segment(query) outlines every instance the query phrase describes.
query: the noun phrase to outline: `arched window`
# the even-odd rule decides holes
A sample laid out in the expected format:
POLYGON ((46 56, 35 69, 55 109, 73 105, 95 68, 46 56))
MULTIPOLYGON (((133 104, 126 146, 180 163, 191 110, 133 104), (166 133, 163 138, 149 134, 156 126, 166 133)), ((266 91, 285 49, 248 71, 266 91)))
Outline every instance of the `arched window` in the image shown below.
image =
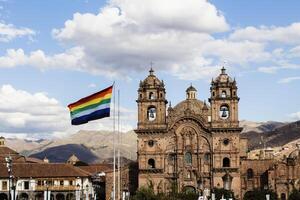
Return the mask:
POLYGON ((229 107, 227 105, 223 105, 220 107, 219 114, 220 118, 223 119, 227 119, 229 116, 229 107))
POLYGON ((155 93, 151 92, 149 94, 149 99, 154 99, 155 97, 154 98, 154 94, 155 93))
POLYGON ((222 98, 226 98, 227 94, 226 96, 226 91, 222 91, 221 96, 222 98))
POLYGON ((254 176, 253 169, 249 168, 247 171, 247 179, 252 179, 254 176))
POLYGON ((204 158, 204 159, 207 163, 210 159, 210 153, 205 153, 204 158))
POLYGON ((151 159, 148 160, 148 168, 153 169, 155 168, 155 160, 151 158, 151 159))
POLYGON ((142 99, 142 94, 140 94, 140 99, 142 99))
POLYGON ((156 108, 154 106, 150 106, 147 111, 147 117, 149 121, 154 121, 156 118, 156 108))
POLYGON ((190 152, 186 152, 185 155, 185 163, 189 165, 193 164, 192 163, 192 154, 190 152))
POLYGON ((226 157, 223 159, 223 167, 230 167, 230 159, 226 157))
POLYGON ((187 171, 186 173, 186 177, 187 179, 191 179, 191 175, 192 177, 191 172, 192 171, 187 171))

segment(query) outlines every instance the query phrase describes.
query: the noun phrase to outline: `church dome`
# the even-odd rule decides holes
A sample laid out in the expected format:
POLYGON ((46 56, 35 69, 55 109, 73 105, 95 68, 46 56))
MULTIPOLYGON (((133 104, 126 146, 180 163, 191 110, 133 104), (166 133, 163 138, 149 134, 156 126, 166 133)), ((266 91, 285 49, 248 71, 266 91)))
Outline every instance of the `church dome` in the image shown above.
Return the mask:
POLYGON ((197 91, 196 88, 195 89, 192 85, 186 89, 186 92, 195 91, 196 92, 197 91))
POLYGON ((155 87, 164 87, 164 85, 163 81, 160 81, 154 74, 154 70, 151 68, 149 71, 149 75, 142 81, 140 83, 140 87, 152 87, 150 88, 155 87))
POLYGON ((232 80, 232 78, 226 73, 226 69, 223 67, 221 70, 221 74, 214 79, 213 82, 216 83, 221 83, 234 82, 234 80, 232 80))
POLYGON ((192 110, 190 111, 197 115, 203 113, 203 109, 207 109, 207 105, 204 102, 197 99, 187 99, 177 104, 173 109, 174 112, 179 113, 183 113, 187 110, 192 110))

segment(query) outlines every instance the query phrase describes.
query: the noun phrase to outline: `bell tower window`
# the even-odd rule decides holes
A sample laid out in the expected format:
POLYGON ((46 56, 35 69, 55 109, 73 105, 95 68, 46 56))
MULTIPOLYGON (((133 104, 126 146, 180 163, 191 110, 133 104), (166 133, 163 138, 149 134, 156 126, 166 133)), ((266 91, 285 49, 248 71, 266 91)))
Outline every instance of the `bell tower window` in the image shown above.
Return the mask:
POLYGON ((230 159, 226 157, 223 159, 223 167, 230 167, 230 159))
POLYGON ((223 119, 228 119, 229 115, 229 107, 227 105, 223 105, 220 107, 219 114, 220 118, 223 119))
POLYGON ((154 106, 150 106, 147 111, 147 117, 149 121, 154 121, 156 118, 156 108, 154 106))
POLYGON ((151 100, 155 99, 154 94, 155 93, 151 92, 149 94, 149 99, 151 100))
POLYGON ((221 96, 222 98, 226 98, 227 94, 226 95, 226 91, 222 91, 221 96))
POLYGON ((155 160, 151 158, 151 159, 148 160, 148 168, 153 169, 155 168, 155 160))

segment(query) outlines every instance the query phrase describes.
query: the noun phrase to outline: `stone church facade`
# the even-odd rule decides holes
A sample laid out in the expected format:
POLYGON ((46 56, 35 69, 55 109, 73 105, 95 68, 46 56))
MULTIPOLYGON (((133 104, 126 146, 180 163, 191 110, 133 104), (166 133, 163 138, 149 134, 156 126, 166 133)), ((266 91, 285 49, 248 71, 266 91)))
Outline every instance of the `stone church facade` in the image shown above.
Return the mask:
MULTIPOLYGON (((157 78, 151 68, 148 76, 139 84, 137 101, 138 111, 138 120, 136 132, 138 137, 137 154, 139 173, 138 179, 140 187, 152 184, 156 192, 170 192, 175 189, 181 191, 210 192, 212 188, 224 188, 233 191, 237 199, 242 199, 245 193, 256 188, 265 188, 275 190, 280 198, 283 193, 287 196, 292 187, 286 188, 290 181, 288 174, 280 179, 276 179, 277 168, 281 168, 281 174, 287 174, 292 172, 287 171, 288 163, 284 161, 279 163, 273 159, 251 160, 247 159, 247 139, 241 136, 242 129, 239 125, 239 100, 237 82, 228 75, 223 67, 220 74, 211 81, 210 94, 208 102, 197 99, 197 90, 192 85, 186 89, 186 99, 182 101, 173 107, 167 102, 164 82, 157 78)), ((297 171, 293 170, 294 182, 300 178, 300 165, 293 162, 297 171)))

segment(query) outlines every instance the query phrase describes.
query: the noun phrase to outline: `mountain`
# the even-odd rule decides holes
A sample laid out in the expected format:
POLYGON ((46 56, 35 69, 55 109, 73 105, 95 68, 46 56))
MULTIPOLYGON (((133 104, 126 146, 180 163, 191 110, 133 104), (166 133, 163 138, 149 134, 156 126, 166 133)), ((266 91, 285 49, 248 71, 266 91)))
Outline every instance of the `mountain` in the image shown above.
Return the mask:
POLYGON ((49 148, 46 149, 38 153, 37 153, 30 155, 30 157, 37 158, 42 160, 46 157, 51 163, 57 163, 66 162, 70 156, 75 155, 79 160, 84 162, 87 163, 92 163, 98 161, 99 158, 88 148, 83 145, 75 144, 68 144, 66 145, 62 145, 49 148))
POLYGON ((286 124, 287 123, 273 121, 261 122, 256 122, 243 120, 241 121, 240 122, 240 126, 244 128, 243 129, 242 133, 253 132, 259 133, 272 131, 273 130, 286 124))
POLYGON ((242 135, 248 139, 249 148, 252 149, 263 148, 264 145, 268 147, 275 147, 282 146, 286 144, 294 141, 300 139, 300 121, 295 121, 297 122, 285 123, 265 124, 261 125, 265 128, 266 127, 268 128, 264 131, 263 132, 259 125, 258 129, 259 131, 251 130, 247 132, 243 131, 242 135))
MULTIPOLYGON (((93 155, 97 157, 97 159, 92 158, 89 162, 103 161, 109 158, 113 157, 113 132, 107 131, 79 131, 77 133, 64 138, 49 140, 41 140, 7 139, 7 145, 11 148, 16 150, 22 154, 28 156, 34 157, 42 159, 46 156, 50 161, 61 162, 66 161, 69 157, 72 150, 76 156, 80 158, 78 155, 85 155, 88 149, 90 154, 93 158, 93 155), (64 153, 60 153, 61 150, 64 153), (67 149, 70 148, 70 151, 67 149)), ((136 160, 136 147, 137 135, 132 131, 128 132, 124 133, 120 133, 122 141, 120 147, 120 155, 127 158, 131 160, 136 160)), ((117 134, 116 136, 116 147, 117 145, 117 134)))

